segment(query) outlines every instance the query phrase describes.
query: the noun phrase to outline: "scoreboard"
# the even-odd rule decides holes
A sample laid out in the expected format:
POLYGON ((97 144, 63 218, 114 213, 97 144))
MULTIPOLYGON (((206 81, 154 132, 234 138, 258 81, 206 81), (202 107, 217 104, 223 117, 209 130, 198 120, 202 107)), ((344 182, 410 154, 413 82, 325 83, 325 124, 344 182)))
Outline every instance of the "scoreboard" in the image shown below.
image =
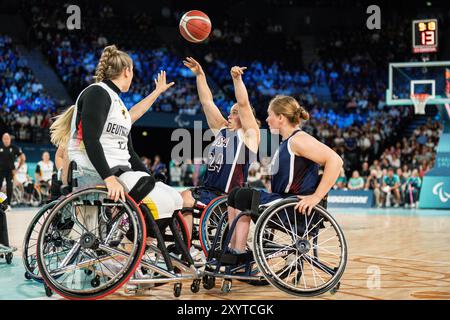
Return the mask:
POLYGON ((413 20, 412 27, 413 53, 420 53, 437 52, 438 44, 438 24, 437 19, 425 19, 423 20, 413 20))

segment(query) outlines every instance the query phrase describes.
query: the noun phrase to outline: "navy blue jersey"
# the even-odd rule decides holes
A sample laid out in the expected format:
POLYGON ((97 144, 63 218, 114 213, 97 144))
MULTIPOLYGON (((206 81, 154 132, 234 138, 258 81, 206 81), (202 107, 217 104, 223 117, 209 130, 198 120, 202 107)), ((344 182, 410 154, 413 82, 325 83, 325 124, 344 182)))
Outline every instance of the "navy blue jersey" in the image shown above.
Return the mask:
POLYGON ((319 165, 308 159, 294 154, 290 147, 289 142, 292 137, 301 130, 296 130, 290 137, 282 142, 274 156, 271 165, 271 183, 272 193, 300 195, 305 195, 314 193, 319 181, 319 177, 318 173, 319 169, 319 165))
POLYGON ((240 130, 236 131, 231 131, 226 128, 220 130, 210 148, 208 157, 207 170, 203 181, 205 187, 213 188, 226 193, 230 192, 234 187, 243 187, 248 175, 248 170, 250 163, 256 160, 256 154, 249 150, 244 143, 243 139, 243 135, 240 130))

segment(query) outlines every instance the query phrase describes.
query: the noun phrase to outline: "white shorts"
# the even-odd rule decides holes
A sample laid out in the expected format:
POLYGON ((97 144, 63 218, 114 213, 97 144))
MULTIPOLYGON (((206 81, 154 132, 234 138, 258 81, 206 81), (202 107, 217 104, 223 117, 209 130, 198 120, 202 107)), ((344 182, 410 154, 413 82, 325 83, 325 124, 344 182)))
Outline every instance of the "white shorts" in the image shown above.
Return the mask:
MULTIPOLYGON (((183 200, 180 193, 173 188, 161 182, 157 182, 153 190, 149 194, 143 202, 150 206, 153 216, 157 219, 167 218, 171 217, 175 211, 182 209, 183 204, 183 200)), ((134 171, 130 171, 122 174, 119 178, 123 183, 128 191, 130 191, 142 177, 149 176, 146 172, 134 171)))

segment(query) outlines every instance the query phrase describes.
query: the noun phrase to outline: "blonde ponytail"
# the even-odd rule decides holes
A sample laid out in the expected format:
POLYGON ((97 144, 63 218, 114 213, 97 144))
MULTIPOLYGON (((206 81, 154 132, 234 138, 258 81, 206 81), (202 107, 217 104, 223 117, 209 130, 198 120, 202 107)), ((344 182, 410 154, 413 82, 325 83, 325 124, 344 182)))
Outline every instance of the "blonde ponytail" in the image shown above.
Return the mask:
POLYGON ((94 78, 96 82, 100 82, 104 80, 112 80, 118 78, 122 72, 126 68, 131 68, 133 64, 131 57, 126 53, 117 49, 116 45, 112 45, 104 48, 98 64, 96 70, 94 78))
POLYGON ((53 123, 50 128, 51 142, 56 146, 61 146, 65 147, 68 143, 70 135, 71 123, 75 108, 75 105, 70 106, 64 113, 56 117, 53 123))

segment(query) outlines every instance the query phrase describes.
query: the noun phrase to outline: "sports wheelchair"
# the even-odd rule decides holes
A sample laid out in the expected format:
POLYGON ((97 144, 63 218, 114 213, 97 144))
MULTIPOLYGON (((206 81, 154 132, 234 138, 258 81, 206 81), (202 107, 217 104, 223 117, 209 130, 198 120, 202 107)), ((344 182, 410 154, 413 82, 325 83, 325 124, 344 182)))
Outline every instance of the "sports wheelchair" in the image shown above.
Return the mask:
POLYGON ((209 245, 215 234, 215 227, 223 212, 226 209, 227 205, 226 201, 227 197, 224 193, 214 189, 210 189, 211 192, 215 193, 217 197, 212 200, 209 204, 204 204, 199 201, 200 196, 197 192, 196 187, 191 190, 194 200, 195 198, 194 206, 191 208, 186 207, 181 209, 182 214, 190 212, 192 215, 192 235, 190 241, 190 245, 194 246, 197 250, 202 250, 205 255, 208 251, 209 245), (207 230, 209 235, 202 233, 202 229, 207 230), (202 228, 201 223, 207 224, 207 227, 202 228))
POLYGON ((311 217, 297 214, 292 210, 298 199, 285 199, 270 207, 244 211, 241 215, 249 214, 256 222, 252 245, 253 254, 247 254, 234 259, 226 251, 235 223, 227 229, 226 198, 216 198, 203 212, 202 219, 206 226, 211 225, 212 213, 222 213, 214 229, 200 228, 204 249, 209 246, 207 263, 205 269, 196 267, 188 249, 190 242, 184 222, 179 212, 175 212, 172 218, 156 220, 152 214, 152 208, 144 204, 138 204, 139 198, 126 193, 126 200, 115 202, 109 200, 106 188, 102 186, 95 186, 69 193, 48 207, 36 242, 36 262, 48 295, 55 292, 68 299, 97 299, 107 296, 124 286, 126 294, 134 294, 163 284, 172 283, 174 296, 180 297, 183 282, 191 282, 190 290, 195 293, 199 291, 201 282, 206 289, 214 288, 215 278, 223 278, 222 291, 230 291, 232 278, 253 284, 272 285, 290 294, 305 296, 316 295, 331 290, 336 290, 346 265, 347 248, 343 234, 333 217, 323 207, 317 206, 311 217))
MULTIPOLYGON (((30 230, 40 228, 36 243, 37 254, 34 261, 28 248, 33 246, 31 238, 26 239, 27 246, 24 250, 24 264, 32 267, 37 264, 38 270, 30 268, 27 272, 29 277, 37 280, 43 279, 47 295, 56 292, 67 299, 98 299, 110 294, 126 284, 125 293, 133 293, 167 283, 174 283, 174 296, 180 296, 183 281, 192 281, 191 290, 196 293, 200 288, 201 272, 195 266, 188 249, 189 241, 183 219, 178 211, 170 219, 154 220, 151 208, 144 204, 139 204, 134 200, 141 201, 143 197, 132 195, 133 190, 128 193, 125 201, 120 200, 116 203, 108 199, 107 189, 103 186, 95 186, 69 193, 56 202, 51 203, 41 210, 40 217, 36 216, 34 226, 30 225, 30 230)), ((147 189, 144 196, 152 190, 147 189)))
POLYGON ((217 232, 211 244, 208 252, 203 281, 205 290, 215 287, 216 278, 223 278, 221 290, 230 293, 233 279, 243 281, 253 285, 264 285, 271 284, 277 288, 289 294, 300 296, 313 296, 322 294, 329 291, 333 294, 337 292, 340 286, 340 279, 345 269, 347 258, 347 247, 344 234, 334 218, 326 209, 326 199, 316 206, 310 215, 303 215, 293 209, 298 202, 298 197, 289 197, 268 205, 259 205, 256 191, 253 195, 252 205, 238 215, 232 225, 228 226, 227 218, 228 213, 224 212, 216 227, 217 232), (230 253, 228 247, 237 222, 243 216, 250 216, 254 224, 253 238, 246 253, 240 254, 230 253))
POLYGON ((43 201, 43 195, 41 194, 41 190, 37 185, 32 182, 29 182, 24 185, 14 185, 11 203, 13 206, 20 205, 24 205, 22 204, 33 206, 31 207, 36 207, 40 206, 43 201))

